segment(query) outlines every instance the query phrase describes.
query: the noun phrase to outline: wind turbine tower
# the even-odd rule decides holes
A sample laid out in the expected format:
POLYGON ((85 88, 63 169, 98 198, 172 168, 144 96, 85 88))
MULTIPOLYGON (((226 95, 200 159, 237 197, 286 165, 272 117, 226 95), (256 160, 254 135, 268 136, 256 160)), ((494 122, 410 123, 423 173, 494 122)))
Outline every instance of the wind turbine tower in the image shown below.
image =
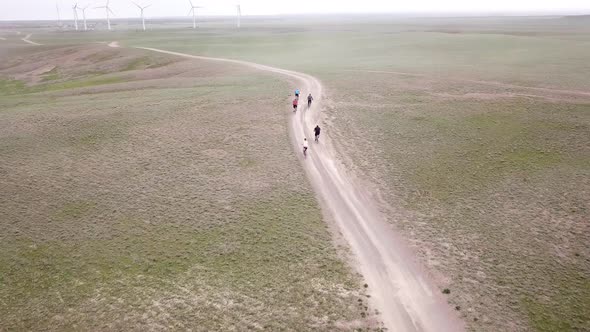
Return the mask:
POLYGON ((76 2, 73 7, 72 6, 74 16, 75 30, 78 31, 78 18, 77 11, 78 5, 76 2))
POLYGON ((239 3, 236 5, 237 11, 237 28, 240 28, 241 26, 241 7, 239 3))
POLYGON ((106 13, 107 27, 110 32, 111 29, 110 18, 109 14, 114 14, 110 8, 109 5, 110 0, 107 0, 105 6, 95 7, 96 8, 104 8, 106 13))
POLYGON ((80 9, 82 12, 83 16, 84 30, 87 31, 87 23, 86 19, 85 10, 89 7, 87 6, 85 7, 80 8, 80 9))
POLYGON ((57 1, 56 4, 57 15, 58 21, 58 26, 60 27, 62 26, 60 12, 59 5, 57 1))
POLYGON ((194 3, 193 5, 192 0, 189 0, 191 7, 188 14, 190 15, 192 11, 193 19, 193 29, 195 29, 197 28, 196 19, 196 9, 201 8, 203 7, 198 6, 194 6, 194 3))
POLYGON ((141 11, 141 15, 143 31, 146 31, 145 19, 144 14, 144 10, 149 7, 151 6, 151 4, 146 6, 142 7, 136 3, 134 2, 133 2, 140 10, 141 11))

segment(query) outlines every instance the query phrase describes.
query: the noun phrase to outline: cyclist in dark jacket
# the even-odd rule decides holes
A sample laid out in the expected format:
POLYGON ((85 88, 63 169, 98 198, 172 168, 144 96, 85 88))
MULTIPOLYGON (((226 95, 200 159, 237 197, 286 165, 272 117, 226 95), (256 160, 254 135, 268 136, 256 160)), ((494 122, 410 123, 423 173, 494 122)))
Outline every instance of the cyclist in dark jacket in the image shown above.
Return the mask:
POLYGON ((318 126, 320 125, 316 125, 316 127, 314 129, 315 137, 315 141, 318 142, 319 142, 319 138, 321 130, 322 129, 318 126))

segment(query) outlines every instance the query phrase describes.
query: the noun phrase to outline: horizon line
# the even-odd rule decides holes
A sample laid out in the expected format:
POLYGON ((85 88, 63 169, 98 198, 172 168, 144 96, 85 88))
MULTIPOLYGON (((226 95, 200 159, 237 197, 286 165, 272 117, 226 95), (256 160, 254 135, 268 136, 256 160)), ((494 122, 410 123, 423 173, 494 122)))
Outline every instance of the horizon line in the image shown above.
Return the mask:
MULTIPOLYGON (((457 18, 480 17, 536 17, 559 16, 590 16, 590 8, 579 10, 543 10, 521 11, 450 11, 446 12, 436 11, 418 11, 396 12, 337 12, 315 13, 284 13, 262 14, 252 14, 248 15, 242 14, 242 18, 247 17, 253 18, 258 17, 284 17, 307 16, 358 16, 367 15, 400 16, 414 18, 457 18), (572 13, 576 11, 580 11, 577 13, 572 13)), ((0 22, 36 22, 55 21, 58 19, 52 18, 45 19, 0 19, 0 22)), ((200 18, 216 18, 235 17, 235 15, 225 14, 202 14, 200 18)), ((178 19, 190 16, 180 16, 158 16, 150 17, 150 19, 178 19)), ((136 16, 127 17, 111 18, 111 20, 138 19, 136 16)), ((98 20, 103 19, 102 17, 94 17, 87 20, 98 20)), ((74 20, 73 18, 61 19, 61 21, 67 21, 74 20)))

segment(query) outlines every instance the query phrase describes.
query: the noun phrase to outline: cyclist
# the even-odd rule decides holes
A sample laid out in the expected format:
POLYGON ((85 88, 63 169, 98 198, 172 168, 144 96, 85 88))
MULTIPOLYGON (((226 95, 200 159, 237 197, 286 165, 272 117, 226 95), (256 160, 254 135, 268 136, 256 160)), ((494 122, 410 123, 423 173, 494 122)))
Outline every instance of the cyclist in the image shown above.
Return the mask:
POLYGON ((312 93, 310 93, 307 98, 308 106, 308 108, 310 108, 313 100, 313 96, 310 94, 312 93))
POLYGON ((293 112, 296 112, 297 111, 298 103, 298 98, 295 98, 293 101, 293 112))
POLYGON ((308 146, 308 142, 306 138, 304 138, 303 145, 303 153, 305 157, 307 154, 308 146))
POLYGON ((318 126, 320 125, 316 125, 316 127, 314 129, 315 137, 315 141, 318 142, 319 142, 319 138, 321 130, 322 129, 318 126))
POLYGON ((300 94, 300 90, 298 89, 296 89, 295 92, 295 96, 298 98, 300 94))

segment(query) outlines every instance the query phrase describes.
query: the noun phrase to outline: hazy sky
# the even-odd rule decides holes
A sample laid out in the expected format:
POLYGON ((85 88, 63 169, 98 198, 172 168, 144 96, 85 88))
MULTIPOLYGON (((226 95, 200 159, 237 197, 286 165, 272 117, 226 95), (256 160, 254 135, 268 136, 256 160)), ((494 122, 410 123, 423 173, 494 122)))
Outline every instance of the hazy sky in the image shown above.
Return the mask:
MULTIPOLYGON (((489 12, 500 13, 513 12, 542 12, 557 11, 561 13, 590 13, 590 0, 432 0, 413 0, 407 1, 389 0, 240 0, 243 15, 257 15, 299 13, 395 13, 424 12, 461 13, 476 12, 480 13, 489 12)), ((56 0, 0 0, 0 20, 33 19, 56 19, 56 0)), ((141 4, 153 4, 150 8, 146 10, 146 17, 185 16, 190 8, 189 0, 136 0, 141 4)), ((194 4, 206 7, 200 10, 202 15, 234 15, 237 1, 225 0, 193 0, 194 4)), ((111 0, 111 6, 117 17, 131 17, 137 15, 138 9, 128 0, 111 0)), ((58 0, 62 18, 71 19, 73 15, 71 7, 76 0, 58 0)), ((78 0, 79 4, 93 7, 103 5, 107 0, 78 0)), ((103 12, 96 9, 88 9, 87 16, 92 18, 104 16, 103 12)))

